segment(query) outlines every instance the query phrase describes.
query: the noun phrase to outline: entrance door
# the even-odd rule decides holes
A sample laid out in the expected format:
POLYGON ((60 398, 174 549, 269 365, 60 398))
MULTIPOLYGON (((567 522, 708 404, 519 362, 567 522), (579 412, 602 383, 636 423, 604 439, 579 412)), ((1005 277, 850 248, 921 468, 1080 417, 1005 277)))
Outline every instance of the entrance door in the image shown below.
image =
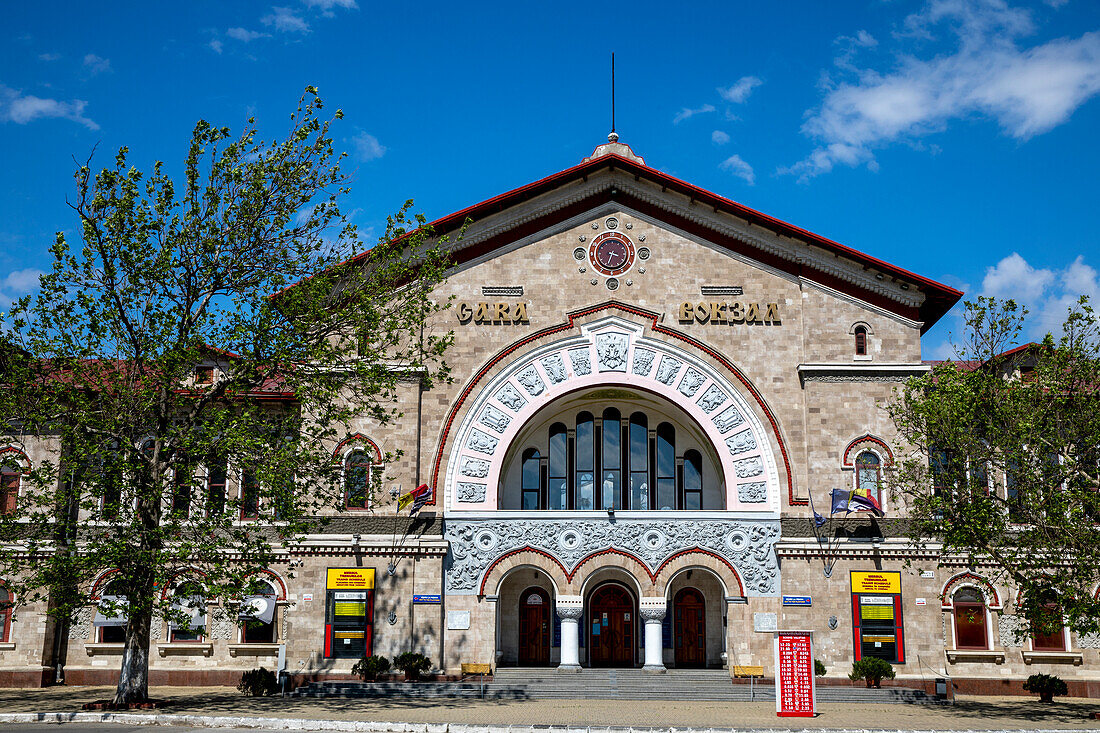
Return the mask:
POLYGON ((694 588, 684 588, 677 593, 674 603, 674 635, 675 663, 677 667, 704 667, 706 663, 705 648, 705 606, 702 594, 694 588))
POLYGON ((635 630, 636 616, 633 597, 624 587, 613 584, 600 586, 593 594, 589 603, 588 626, 588 634, 590 642, 590 664, 595 667, 602 666, 634 666, 635 630))
POLYGON ((548 666, 550 661, 551 628, 550 619, 550 599, 546 591, 540 588, 529 588, 520 595, 519 614, 518 662, 520 666, 548 666))

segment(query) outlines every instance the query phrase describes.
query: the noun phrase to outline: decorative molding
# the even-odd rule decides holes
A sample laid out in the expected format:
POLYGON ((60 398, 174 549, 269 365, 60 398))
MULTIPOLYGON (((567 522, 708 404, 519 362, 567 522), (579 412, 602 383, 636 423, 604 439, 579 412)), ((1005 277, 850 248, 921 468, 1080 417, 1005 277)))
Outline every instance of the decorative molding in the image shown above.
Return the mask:
POLYGON ((376 442, 362 433, 357 433, 346 438, 337 445, 333 452, 333 457, 338 459, 343 456, 344 450, 347 446, 362 447, 372 449, 374 456, 372 463, 376 465, 381 464, 383 459, 382 452, 376 442))
POLYGON ((743 295, 743 287, 739 286, 713 286, 704 285, 700 287, 700 294, 705 297, 726 297, 739 296, 743 295))
POLYGON ((960 587, 971 587, 977 589, 982 595, 988 608, 992 610, 1000 610, 1003 606, 1000 596, 990 581, 983 577, 968 571, 951 577, 944 585, 940 595, 941 605, 942 610, 953 610, 953 595, 960 587))
POLYGON ((1020 648, 1026 645, 1029 634, 1026 623, 1018 615, 1001 613, 998 619, 998 632, 1001 646, 1008 648, 1020 648))
POLYGON ((813 382, 838 383, 863 382, 882 382, 893 383, 904 382, 915 376, 920 376, 930 371, 930 366, 923 364, 875 364, 867 363, 849 364, 798 364, 797 371, 802 383, 813 382))
POLYGON ((894 464, 894 457, 891 450, 885 441, 868 433, 865 434, 853 440, 848 443, 843 454, 842 462, 842 466, 848 468, 854 468, 852 456, 856 449, 865 447, 868 444, 872 444, 882 452, 885 459, 884 463, 884 467, 892 467, 894 464))
POLYGON ((524 294, 524 286, 482 286, 481 290, 484 297, 522 297, 524 294))
POLYGON ((451 546, 445 569, 445 583, 448 593, 470 594, 477 593, 488 569, 503 556, 514 551, 528 548, 547 555, 557 562, 569 577, 589 557, 602 551, 615 551, 637 558, 653 577, 670 557, 694 549, 709 551, 728 563, 739 577, 745 595, 771 597, 778 595, 779 571, 774 548, 780 533, 778 520, 742 521, 705 520, 662 521, 658 520, 541 520, 537 519, 485 520, 446 519, 444 533, 451 546))
POLYGON ((756 503, 765 502, 767 498, 767 487, 765 482, 754 482, 752 483, 739 484, 737 488, 738 492, 739 500, 745 503, 756 503))
POLYGON ((486 484, 482 483, 464 482, 457 483, 457 493, 456 497, 459 502, 472 503, 477 503, 484 502, 486 497, 486 484))

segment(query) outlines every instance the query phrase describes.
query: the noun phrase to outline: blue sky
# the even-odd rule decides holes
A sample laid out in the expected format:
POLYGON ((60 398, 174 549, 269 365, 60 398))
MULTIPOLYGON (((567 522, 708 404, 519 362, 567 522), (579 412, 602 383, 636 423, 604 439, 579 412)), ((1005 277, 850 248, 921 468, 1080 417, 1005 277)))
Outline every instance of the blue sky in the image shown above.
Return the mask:
MULTIPOLYGON (((197 118, 238 128, 253 113, 268 134, 279 133, 304 86, 315 84, 331 107, 345 110, 336 141, 350 152, 356 182, 346 206, 368 233, 409 197, 432 219, 573 165, 604 140, 610 127, 608 53, 617 52, 619 133, 651 166, 931 278, 975 294, 1018 297, 1035 312, 1033 336, 1061 322, 1066 304, 1083 292, 1097 296, 1100 264, 1100 99, 1100 2, 1074 0, 1025 3, 973 0, 752 3, 371 3, 366 0, 279 0, 229 3, 18 3, 4 7, 0 53, 0 154, 6 174, 0 184, 0 305, 34 288, 56 229, 73 232, 75 220, 66 205, 75 165, 99 145, 97 163, 105 166, 119 145, 129 145, 132 163, 145 167, 160 158, 177 170, 197 118)), ((960 324, 956 310, 925 336, 925 358, 946 356, 946 339, 960 324)))

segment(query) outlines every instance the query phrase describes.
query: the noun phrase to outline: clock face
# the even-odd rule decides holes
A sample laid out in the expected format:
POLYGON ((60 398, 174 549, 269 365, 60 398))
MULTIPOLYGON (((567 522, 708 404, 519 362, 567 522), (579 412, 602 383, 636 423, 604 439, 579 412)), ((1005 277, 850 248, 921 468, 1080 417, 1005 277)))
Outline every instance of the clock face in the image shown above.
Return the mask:
POLYGON ((592 241, 588 251, 589 259, 594 269, 606 276, 617 276, 630 269, 635 261, 635 248, 633 242, 626 236, 616 231, 609 231, 601 234, 592 241))

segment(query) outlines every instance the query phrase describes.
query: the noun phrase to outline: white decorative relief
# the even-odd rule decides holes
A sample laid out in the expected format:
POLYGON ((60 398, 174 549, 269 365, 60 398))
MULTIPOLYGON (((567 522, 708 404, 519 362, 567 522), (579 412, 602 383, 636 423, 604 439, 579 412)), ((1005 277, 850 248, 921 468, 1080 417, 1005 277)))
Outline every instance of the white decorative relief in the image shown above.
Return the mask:
POLYGON ((484 478, 488 475, 490 464, 488 461, 467 456, 463 458, 460 473, 464 476, 475 478, 484 478))
POLYGON ((998 622, 998 628, 1001 645, 1006 648, 1016 648, 1023 647, 1028 637, 1027 624, 1018 616, 1014 614, 1006 614, 1002 613, 999 617, 998 622))
POLYGON ((476 429, 472 431, 467 443, 467 447, 471 450, 490 455, 494 453, 498 444, 498 439, 476 429))
POLYGON ((468 482, 459 482, 457 486, 457 499, 459 502, 474 503, 479 503, 484 501, 486 496, 486 484, 482 483, 468 482))
POLYGON ((671 385, 682 364, 679 360, 670 356, 663 356, 658 369, 656 379, 666 385, 671 385))
POLYGON ((736 406, 731 406, 714 418, 714 422, 720 433, 725 433, 744 422, 744 418, 736 406))
POLYGON ((1077 636, 1077 647, 1084 649, 1096 649, 1100 648, 1100 634, 1082 634, 1077 636))
POLYGON ((686 371, 679 385, 679 391, 684 395, 688 397, 694 396, 698 390, 705 381, 706 377, 695 369, 689 367, 686 371))
POLYGON ((484 425, 499 433, 503 433, 510 423, 512 419, 496 408, 491 405, 487 405, 481 414, 479 421, 484 425))
POLYGON ((533 365, 528 367, 517 375, 517 379, 527 392, 532 396, 536 396, 542 393, 545 389, 545 384, 534 367, 533 365))
POLYGON ((757 445, 753 436, 751 430, 746 429, 726 439, 725 443, 731 454, 735 456, 755 449, 757 445))
POLYGON ((217 640, 232 640, 238 625, 225 608, 218 608, 212 615, 212 625, 210 633, 211 638, 217 640))
POLYGON ((637 348, 634 350, 632 371, 635 375, 644 376, 649 376, 651 371, 655 355, 654 351, 647 349, 637 348))
POLYGON ((555 354, 539 360, 548 377, 553 384, 557 384, 565 381, 567 375, 564 363, 560 354, 555 354))
POLYGON ((720 388, 713 384, 711 384, 697 402, 701 409, 705 412, 709 414, 726 401, 727 397, 720 388))
POLYGON ((755 482, 751 483, 739 484, 737 488, 738 492, 738 500, 743 503, 761 503, 767 501, 767 486, 765 482, 755 482))
POLYGON ((734 463, 735 472, 739 478, 746 478, 759 475, 764 472, 761 458, 755 457, 741 460, 734 463))
POLYGON ((628 338, 626 334, 618 333, 601 333, 596 336, 596 354, 600 371, 625 371, 625 367, 628 344, 628 338))
POLYGON ((526 399, 510 384, 506 384, 496 393, 496 398, 500 403, 517 412, 526 405, 526 399))
POLYGON ((95 607, 82 607, 76 611, 75 617, 70 623, 68 631, 69 638, 75 640, 86 640, 90 638, 91 634, 91 626, 95 611, 95 607))
POLYGON ((589 351, 586 347, 581 349, 573 349, 568 352, 574 373, 578 376, 583 376, 591 373, 591 361, 589 351))
POLYGON ((630 520, 611 522, 607 520, 543 520, 539 519, 471 520, 446 519, 444 534, 450 545, 445 574, 447 591, 459 594, 477 593, 486 570, 498 558, 516 549, 530 547, 550 554, 571 572, 588 554, 605 549, 619 549, 637 557, 653 572, 669 557, 684 550, 697 548, 720 555, 737 569, 747 596, 776 596, 779 589, 779 571, 774 546, 781 534, 778 520, 744 521, 716 520, 630 520))

